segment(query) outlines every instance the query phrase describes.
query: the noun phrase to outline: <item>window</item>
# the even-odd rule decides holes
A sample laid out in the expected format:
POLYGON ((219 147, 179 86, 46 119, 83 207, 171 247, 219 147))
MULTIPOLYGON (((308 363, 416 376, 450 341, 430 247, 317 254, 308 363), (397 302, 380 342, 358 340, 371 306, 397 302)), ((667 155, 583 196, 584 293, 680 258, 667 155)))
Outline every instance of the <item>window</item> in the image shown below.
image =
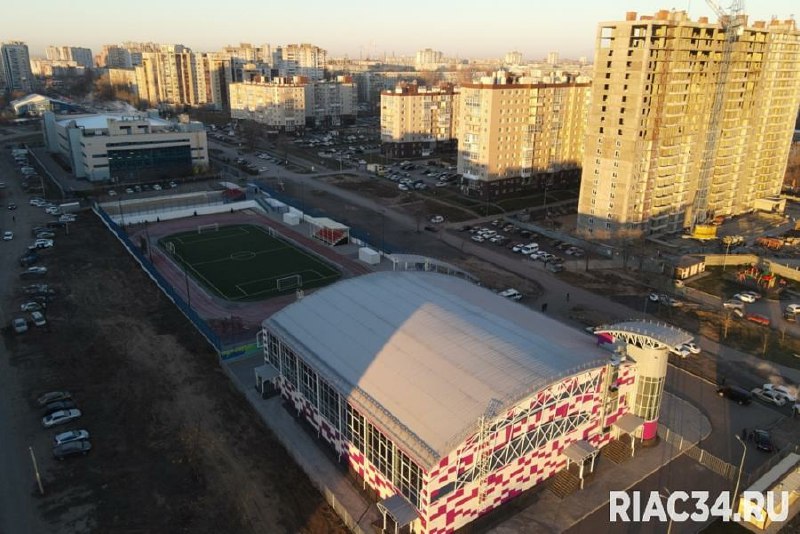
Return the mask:
POLYGON ((348 404, 347 407, 347 439, 360 451, 365 453, 365 443, 364 439, 365 429, 365 424, 364 417, 348 404))
POLYGON ((317 407, 317 375, 311 367, 303 361, 299 359, 300 379, 300 392, 313 406, 317 407))
POLYGON ((268 348, 267 355, 267 359, 270 364, 277 369, 281 368, 280 367, 280 351, 279 353, 280 347, 278 337, 268 331, 267 336, 267 342, 268 348))
POLYGON ((282 363, 283 365, 282 374, 289 382, 295 386, 298 384, 297 369, 297 359, 292 350, 285 346, 282 346, 282 363))
POLYGON ((422 477, 420 468, 407 456, 403 452, 398 450, 397 453, 399 471, 395 485, 399 488, 401 492, 415 507, 420 508, 419 495, 422 483, 422 477))
POLYGON ((367 424, 368 438, 367 458, 379 472, 390 480, 394 479, 392 471, 393 465, 393 443, 375 427, 371 424, 367 424))
POLYGON ((320 378, 319 383, 320 398, 319 401, 319 409, 322 416, 336 429, 340 431, 340 398, 337 392, 324 380, 320 378))

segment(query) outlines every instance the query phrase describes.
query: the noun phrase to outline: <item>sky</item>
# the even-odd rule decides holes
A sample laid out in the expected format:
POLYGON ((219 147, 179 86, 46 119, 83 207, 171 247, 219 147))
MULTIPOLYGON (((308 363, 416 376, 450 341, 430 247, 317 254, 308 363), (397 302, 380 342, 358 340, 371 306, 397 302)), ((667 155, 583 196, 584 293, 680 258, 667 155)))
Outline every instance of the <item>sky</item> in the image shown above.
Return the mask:
MULTIPOLYGON (((714 13, 704 0, 549 0, 463 0, 459 2, 422 0, 283 0, 234 0, 230 3, 204 0, 139 0, 132 2, 117 2, 106 0, 29 0, 0 18, 0 41, 19 40, 27 42, 32 56, 43 55, 47 45, 89 46, 96 55, 104 44, 138 41, 182 44, 198 52, 215 51, 226 45, 242 42, 273 45, 308 42, 326 49, 330 57, 381 58, 385 55, 412 55, 419 49, 430 48, 441 51, 448 57, 471 58, 497 58, 512 50, 520 51, 526 60, 542 59, 551 51, 558 51, 561 58, 592 57, 597 23, 603 21, 624 20, 627 10, 650 15, 661 9, 687 10, 692 20, 704 15, 716 21, 714 13)), ((774 16, 784 20, 800 10, 799 0, 748 0, 746 10, 751 20, 768 20, 774 16)), ((726 7, 732 0, 719 0, 726 7)))

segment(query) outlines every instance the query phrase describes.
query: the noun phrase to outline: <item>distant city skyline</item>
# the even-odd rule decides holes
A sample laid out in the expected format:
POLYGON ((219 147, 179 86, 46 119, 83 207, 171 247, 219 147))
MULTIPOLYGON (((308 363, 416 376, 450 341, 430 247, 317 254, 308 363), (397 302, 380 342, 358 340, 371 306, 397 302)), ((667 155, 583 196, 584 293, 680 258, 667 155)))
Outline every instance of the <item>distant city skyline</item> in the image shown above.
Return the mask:
MULTIPOLYGON (((597 24, 603 21, 623 20, 627 11, 650 15, 661 9, 687 10, 692 20, 704 15, 716 21, 714 11, 702 0, 671 2, 652 0, 595 2, 576 0, 561 1, 556 9, 542 9, 525 0, 500 0, 457 8, 450 2, 435 3, 411 0, 401 3, 369 2, 365 0, 350 0, 336 5, 320 0, 282 4, 279 9, 253 0, 240 1, 222 13, 219 4, 201 1, 192 3, 190 9, 185 3, 139 0, 128 17, 123 9, 109 9, 107 3, 96 0, 86 0, 76 3, 30 0, 24 8, 37 16, 6 18, 0 23, 0 41, 19 40, 27 42, 32 56, 43 56, 48 45, 88 46, 96 55, 103 45, 132 41, 147 41, 182 44, 196 51, 212 51, 241 42, 276 45, 309 42, 328 50, 330 57, 381 58, 385 55, 408 56, 425 47, 440 50, 447 57, 486 59, 503 57, 508 51, 520 51, 526 61, 546 58, 548 52, 557 51, 562 59, 592 58, 597 24)), ((789 18, 797 9, 796 0, 771 0, 745 7, 750 21, 789 18)))

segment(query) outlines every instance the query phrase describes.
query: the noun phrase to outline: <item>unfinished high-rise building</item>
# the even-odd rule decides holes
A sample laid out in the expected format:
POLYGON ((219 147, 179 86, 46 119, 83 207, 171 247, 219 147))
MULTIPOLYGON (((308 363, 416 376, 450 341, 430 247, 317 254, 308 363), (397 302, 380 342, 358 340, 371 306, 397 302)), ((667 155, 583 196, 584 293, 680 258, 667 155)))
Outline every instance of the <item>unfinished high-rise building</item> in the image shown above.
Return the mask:
POLYGON ((721 216, 735 215, 753 210, 762 200, 780 193, 800 97, 800 35, 793 20, 748 23, 746 16, 737 13, 714 23, 703 17, 693 22, 684 11, 660 11, 651 17, 628 13, 625 21, 601 23, 598 27, 592 95, 583 160, 578 227, 594 237, 676 231, 721 216))

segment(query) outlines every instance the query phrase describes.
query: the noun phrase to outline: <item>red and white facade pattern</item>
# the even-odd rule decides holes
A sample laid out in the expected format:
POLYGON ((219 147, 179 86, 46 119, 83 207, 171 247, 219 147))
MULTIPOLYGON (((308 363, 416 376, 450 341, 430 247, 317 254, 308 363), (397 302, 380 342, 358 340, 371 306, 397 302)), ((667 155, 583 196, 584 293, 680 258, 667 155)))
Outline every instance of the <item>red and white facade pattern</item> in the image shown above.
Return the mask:
MULTIPOLYGON (((559 381, 531 395, 514 407, 482 424, 481 428, 453 447, 450 453, 431 468, 413 465, 419 472, 417 510, 420 516, 411 526, 413 532, 440 534, 452 532, 552 476, 567 465, 564 448, 577 440, 587 440, 598 449, 613 438, 609 427, 622 415, 632 410, 637 366, 629 362, 617 366, 609 365, 593 368, 559 381)), ((322 406, 319 396, 311 403, 286 376, 281 363, 281 374, 276 383, 283 397, 333 446, 340 456, 345 455, 352 469, 383 499, 396 494, 410 494, 395 486, 383 471, 368 460, 376 453, 363 451, 346 436, 353 435, 348 406, 341 402, 337 421, 329 421, 315 405, 322 406)), ((393 476, 398 480, 396 469, 402 457, 407 464, 414 458, 413 451, 405 451, 396 443, 389 442, 395 469, 393 476)), ((361 413, 366 425, 386 436, 379 418, 372 418, 370 413, 361 413)))

